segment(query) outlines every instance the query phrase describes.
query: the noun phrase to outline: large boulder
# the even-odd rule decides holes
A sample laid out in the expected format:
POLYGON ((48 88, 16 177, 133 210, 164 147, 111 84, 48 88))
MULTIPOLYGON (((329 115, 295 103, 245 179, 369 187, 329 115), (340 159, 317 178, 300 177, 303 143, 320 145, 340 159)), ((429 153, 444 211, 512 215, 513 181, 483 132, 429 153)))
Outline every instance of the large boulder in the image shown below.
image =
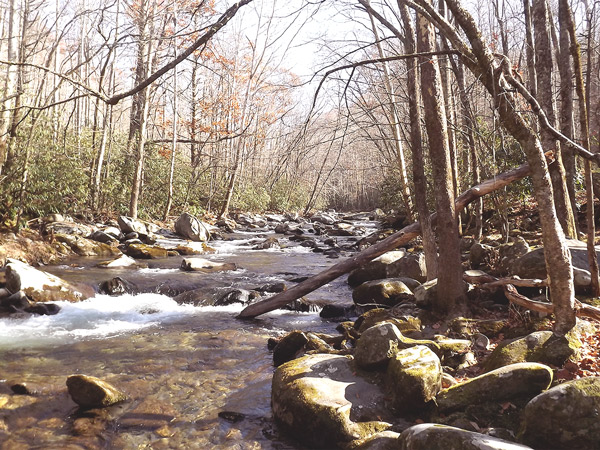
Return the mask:
POLYGON ((93 230, 89 226, 71 221, 64 220, 50 223, 44 224, 43 229, 44 233, 50 235, 62 234, 82 236, 88 236, 93 230))
POLYGON ((445 413, 463 409, 472 404, 480 403, 504 401, 516 398, 531 398, 548 388, 552 382, 553 374, 551 367, 536 363, 519 363, 503 367, 442 390, 438 395, 436 400, 440 412, 445 413))
POLYGON ((274 373, 272 384, 272 408, 274 416, 279 425, 305 445, 315 448, 332 448, 357 439, 363 439, 377 432, 390 428, 390 413, 384 408, 385 396, 381 388, 368 378, 360 376, 351 357, 323 354, 316 354, 302 357, 281 365, 274 373))
POLYGON ((391 448, 405 450, 533 450, 526 446, 487 435, 482 434, 444 425, 429 423, 415 425, 403 431, 399 436, 397 443, 391 448))
POLYGON ((394 409, 399 412, 415 412, 423 408, 433 399, 442 387, 442 369, 439 357, 425 346, 418 345, 413 347, 399 351, 393 355, 388 364, 387 373, 388 390, 390 394, 389 398, 394 409))
POLYGON ((313 215, 309 218, 314 222, 318 222, 322 223, 326 225, 332 225, 339 221, 338 220, 335 216, 335 214, 328 213, 324 212, 318 212, 313 215))
POLYGON ((175 232, 187 239, 194 241, 203 242, 210 240, 210 234, 208 226, 195 217, 187 213, 183 213, 177 220, 175 223, 175 232))
POLYGON ((389 306, 393 306, 405 300, 413 300, 414 296, 410 289, 406 285, 406 284, 398 279, 384 279, 368 281, 355 288, 352 294, 354 303, 360 305, 372 304, 389 306))
POLYGON ((522 428, 521 435, 523 442, 538 448, 550 448, 592 450, 600 448, 600 421, 598 416, 600 412, 600 377, 588 377, 564 383, 538 395, 527 404, 522 415, 522 428))
POLYGON ((93 288, 86 286, 76 286, 65 281, 60 278, 46 272, 41 271, 17 260, 11 259, 7 259, 5 274, 6 278, 6 287, 11 293, 15 293, 21 290, 32 300, 37 302, 56 301, 64 300, 74 302, 86 299, 94 295, 93 288))
POLYGON ((583 345, 575 335, 570 333, 565 336, 555 336, 552 331, 536 331, 524 337, 504 341, 499 344, 489 356, 484 365, 486 370, 493 370, 511 364, 523 362, 537 362, 557 366, 562 366, 568 359, 577 355, 578 349, 583 345))
POLYGON ((145 224, 139 221, 126 216, 120 216, 118 219, 118 224, 123 234, 135 233, 142 234, 148 234, 147 228, 145 224))
POLYGON ((91 408, 106 407, 123 401, 127 399, 126 395, 110 384, 98 378, 84 375, 72 375, 68 377, 66 382, 69 394, 75 403, 81 407, 86 409, 91 408))

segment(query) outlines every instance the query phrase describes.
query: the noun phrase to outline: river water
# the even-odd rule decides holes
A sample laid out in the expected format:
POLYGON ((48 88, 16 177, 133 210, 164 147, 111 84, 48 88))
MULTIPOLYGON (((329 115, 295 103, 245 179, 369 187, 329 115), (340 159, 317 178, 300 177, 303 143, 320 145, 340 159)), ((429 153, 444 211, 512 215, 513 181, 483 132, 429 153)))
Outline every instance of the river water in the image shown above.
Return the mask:
MULTIPOLYGON (((211 242, 217 253, 202 258, 237 263, 237 271, 207 274, 183 272, 178 269, 182 257, 154 260, 145 269, 103 269, 95 267, 100 259, 80 258, 45 269, 66 279, 91 284, 117 276, 133 282, 145 293, 112 297, 104 295, 79 303, 60 302, 61 311, 55 316, 25 316, 0 319, 0 450, 27 449, 142 449, 299 449, 303 447, 279 433, 270 415, 270 387, 273 370, 272 356, 267 347, 267 339, 295 329, 334 333, 336 324, 322 320, 317 314, 276 311, 250 321, 241 321, 235 318, 242 306, 203 307, 177 304, 170 296, 150 292, 158 290, 174 294, 178 287, 232 287, 248 289, 277 281, 293 286, 291 279, 314 274, 338 262, 280 237, 285 249, 252 250, 253 241, 274 235, 270 233, 237 233, 228 240, 211 242), (65 383, 67 375, 77 373, 100 377, 128 394, 128 402, 102 410, 80 411, 68 396, 65 383), (34 395, 14 395, 9 387, 17 383, 25 383, 34 395)), ((351 291, 341 278, 309 295, 308 300, 322 303, 351 303, 351 291)), ((175 241, 164 241, 163 245, 177 245, 175 241)))

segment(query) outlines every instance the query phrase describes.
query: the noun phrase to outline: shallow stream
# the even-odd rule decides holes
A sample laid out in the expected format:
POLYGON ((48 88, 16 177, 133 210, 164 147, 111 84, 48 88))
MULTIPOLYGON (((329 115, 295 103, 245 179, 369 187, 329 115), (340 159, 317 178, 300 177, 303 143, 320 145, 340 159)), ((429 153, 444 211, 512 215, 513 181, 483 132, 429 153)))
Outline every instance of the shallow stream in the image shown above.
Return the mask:
MULTIPOLYGON (((25 316, 0 319, 0 450, 25 449, 87 449, 104 448, 127 449, 147 448, 158 449, 298 449, 303 447, 279 433, 272 420, 270 406, 270 385, 273 371, 272 356, 267 349, 267 339, 295 329, 334 333, 335 324, 323 320, 315 313, 276 311, 251 321, 241 321, 235 318, 242 306, 202 307, 177 304, 171 297, 150 291, 172 292, 180 287, 232 287, 248 289, 277 281, 292 285, 291 279, 314 274, 338 262, 282 238, 287 247, 281 250, 252 250, 252 241, 274 234, 237 233, 228 240, 211 242, 217 253, 202 258, 237 263, 237 271, 207 274, 183 272, 178 269, 182 257, 151 261, 146 269, 103 269, 95 267, 100 259, 80 258, 45 269, 68 280, 94 284, 118 275, 133 282, 146 294, 113 296, 104 295, 79 303, 61 303, 62 310, 55 316, 25 316), (124 391, 131 400, 104 410, 80 411, 68 396, 65 383, 67 376, 76 373, 100 377, 124 391), (25 383, 35 395, 14 395, 9 387, 17 383, 25 383)), ((309 300, 321 303, 351 303, 351 292, 343 278, 309 295, 309 300)), ((163 245, 177 245, 172 241, 164 241, 163 245)))

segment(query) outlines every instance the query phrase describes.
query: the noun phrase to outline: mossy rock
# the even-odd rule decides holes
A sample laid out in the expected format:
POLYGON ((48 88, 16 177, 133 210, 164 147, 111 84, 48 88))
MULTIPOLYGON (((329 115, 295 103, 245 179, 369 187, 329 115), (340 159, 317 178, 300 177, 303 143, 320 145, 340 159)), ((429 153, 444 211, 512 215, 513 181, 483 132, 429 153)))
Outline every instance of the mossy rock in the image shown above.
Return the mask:
POLYGON ((294 330, 283 337, 274 348, 273 353, 273 361, 275 366, 278 366, 292 360, 296 357, 297 353, 304 349, 304 346, 310 341, 304 332, 298 330, 294 330))
POLYGON ((363 333, 356 343, 355 356, 357 365, 366 369, 373 369, 384 368, 389 361, 397 351, 419 345, 423 345, 429 348, 438 355, 441 355, 441 349, 435 342, 426 340, 418 340, 409 338, 403 335, 393 323, 387 322, 383 322, 368 329, 363 333))
POLYGON ((496 336, 505 331, 508 325, 508 321, 504 320, 490 319, 486 320, 474 319, 462 317, 458 317, 453 319, 449 322, 448 327, 455 335, 464 336, 470 336, 476 333, 481 333, 491 338, 496 336))
POLYGON ((352 294, 353 300, 355 304, 360 305, 374 304, 378 305, 393 306, 403 301, 410 301, 414 299, 412 291, 401 281, 397 279, 384 279, 378 280, 368 281, 355 288, 352 294))
POLYGON ((349 450, 389 450, 394 449, 400 434, 396 432, 387 430, 375 434, 367 438, 354 441, 346 447, 349 450))
POLYGON ((401 333, 406 333, 417 332, 421 330, 421 320, 413 316, 398 314, 397 309, 389 309, 377 308, 368 311, 361 315, 355 322, 354 328, 361 333, 365 331, 369 328, 379 323, 387 321, 388 322, 394 323, 401 333))
POLYGON ((528 450, 533 450, 529 447, 483 434, 438 424, 428 423, 413 426, 403 431, 398 439, 398 444, 392 448, 404 450, 528 450))
POLYGON ((432 400, 441 389, 442 373, 440 358, 428 348, 424 346, 419 345, 399 351, 390 358, 387 370, 387 387, 391 404, 395 411, 402 413, 414 413, 422 409, 432 400))
POLYGON ((376 433, 390 428, 392 416, 384 406, 384 393, 374 378, 360 375, 351 357, 321 354, 302 357, 281 365, 274 373, 272 384, 272 408, 275 420, 285 430, 305 445, 317 448, 334 448, 358 439, 364 439, 376 433))
POLYGON ((571 358, 576 358, 578 354, 578 349, 583 345, 577 337, 575 333, 569 333, 565 336, 555 336, 552 331, 537 331, 524 337, 511 340, 504 341, 497 346, 485 362, 484 367, 486 371, 493 370, 511 364, 522 362, 536 362, 558 366, 562 366, 565 362, 571 358))
POLYGON ((519 363, 503 367, 442 390, 437 397, 438 410, 443 413, 461 410, 472 404, 505 401, 515 398, 532 398, 550 386, 553 376, 551 367, 536 363, 519 363))
POLYGON ((588 377, 561 384, 537 396, 528 403, 524 410, 522 418, 522 429, 520 435, 522 441, 537 448, 551 448, 589 450, 597 450, 600 446, 600 421, 598 417, 600 410, 600 377, 588 377))
POLYGON ((126 249, 125 252, 127 255, 137 259, 154 259, 165 258, 168 256, 168 252, 166 249, 156 246, 151 246, 144 244, 129 244, 126 249))

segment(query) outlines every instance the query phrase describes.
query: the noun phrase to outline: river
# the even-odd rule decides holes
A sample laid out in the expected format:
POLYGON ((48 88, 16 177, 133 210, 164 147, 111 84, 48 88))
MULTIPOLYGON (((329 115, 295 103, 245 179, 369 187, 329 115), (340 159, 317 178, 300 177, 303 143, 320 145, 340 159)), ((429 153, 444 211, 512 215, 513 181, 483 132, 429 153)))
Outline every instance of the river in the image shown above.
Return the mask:
MULTIPOLYGON (((250 321, 239 321, 236 316, 242 308, 239 304, 217 307, 177 304, 170 296, 154 293, 160 285, 162 293, 176 290, 177 286, 232 287, 248 289, 279 281, 292 285, 291 279, 314 274, 338 262, 277 234, 285 249, 252 250, 253 242, 274 234, 270 232, 233 233, 227 240, 210 242, 217 252, 202 258, 237 263, 238 270, 210 274, 183 272, 178 269, 181 256, 150 261, 147 269, 97 269, 98 258, 79 258, 45 269, 68 280, 95 284, 118 275, 133 282, 146 293, 111 297, 103 294, 79 303, 60 302, 61 311, 55 316, 25 316, 0 319, 0 450, 25 449, 142 449, 300 449, 304 447, 279 433, 272 420, 270 406, 270 387, 273 368, 271 352, 267 348, 267 339, 295 329, 334 333, 336 323, 323 320, 315 313, 276 311, 250 321), (67 375, 76 373, 95 376, 110 382, 128 395, 128 401, 104 410, 80 411, 68 396, 65 383, 67 375), (17 383, 25 383, 34 395, 14 395, 9 387, 17 383)), ((351 290, 341 278, 309 295, 309 300, 321 303, 351 303, 351 290)), ((161 244, 172 247, 180 242, 165 239, 161 244)))

